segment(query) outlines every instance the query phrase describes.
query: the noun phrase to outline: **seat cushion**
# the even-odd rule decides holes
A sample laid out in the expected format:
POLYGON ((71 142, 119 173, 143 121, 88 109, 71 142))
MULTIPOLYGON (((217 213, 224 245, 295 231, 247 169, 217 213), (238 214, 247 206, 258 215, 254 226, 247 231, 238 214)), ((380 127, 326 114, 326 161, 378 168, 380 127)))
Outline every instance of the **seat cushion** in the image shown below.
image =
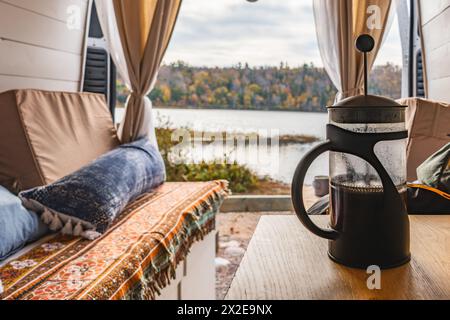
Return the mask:
POLYGON ((15 90, 0 93, 0 184, 15 193, 24 190, 51 183, 77 170, 101 155, 118 146, 119 142, 112 118, 103 95, 84 93, 53 92, 34 90, 15 90))
POLYGON ((148 139, 143 139, 132 143, 125 144, 101 156, 86 166, 48 185, 21 192, 20 197, 26 207, 42 214, 42 220, 49 225, 51 230, 56 231, 62 230, 64 234, 82 235, 91 239, 106 231, 120 212, 133 200, 139 196, 150 191, 165 182, 165 169, 163 160, 158 150, 152 145, 148 139))
POLYGON ((407 148, 407 175, 408 181, 413 181, 417 180, 417 175, 416 170, 420 164, 445 145, 450 142, 450 130, 449 126, 450 120, 450 106, 449 104, 418 98, 399 99, 399 103, 408 106, 406 113, 406 123, 409 133, 409 138, 407 148))
POLYGON ((105 234, 93 241, 58 234, 52 235, 33 245, 25 252, 0 265, 0 278, 3 282, 4 292, 0 295, 0 299, 28 299, 43 300, 66 299, 90 299, 94 300, 115 299, 134 297, 154 298, 158 291, 167 285, 178 263, 184 260, 193 242, 200 239, 215 228, 215 216, 227 192, 227 185, 225 181, 208 182, 166 183, 156 189, 150 194, 145 195, 128 206, 105 234))

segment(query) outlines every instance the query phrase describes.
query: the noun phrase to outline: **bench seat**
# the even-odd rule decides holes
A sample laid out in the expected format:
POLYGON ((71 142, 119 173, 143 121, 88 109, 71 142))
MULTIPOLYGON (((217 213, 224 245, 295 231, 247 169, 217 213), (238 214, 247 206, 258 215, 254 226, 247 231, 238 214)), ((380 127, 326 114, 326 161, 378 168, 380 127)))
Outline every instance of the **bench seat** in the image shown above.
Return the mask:
POLYGON ((47 300, 84 299, 90 300, 123 299, 154 299, 175 275, 176 265, 184 260, 193 242, 201 239, 215 228, 215 216, 228 192, 226 181, 200 182, 166 183, 150 194, 144 195, 129 206, 118 218, 113 226, 100 238, 92 241, 55 234, 40 240, 6 262, 0 269, 0 276, 4 291, 0 295, 1 299, 47 300))

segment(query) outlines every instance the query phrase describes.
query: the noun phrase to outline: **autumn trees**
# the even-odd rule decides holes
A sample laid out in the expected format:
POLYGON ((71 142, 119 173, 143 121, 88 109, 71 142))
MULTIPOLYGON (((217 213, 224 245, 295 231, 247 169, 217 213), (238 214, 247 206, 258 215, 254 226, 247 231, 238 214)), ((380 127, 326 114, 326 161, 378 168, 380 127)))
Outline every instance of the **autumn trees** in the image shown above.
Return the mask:
MULTIPOLYGON (((246 64, 239 64, 233 67, 219 68, 192 67, 182 61, 168 65, 164 65, 161 69, 155 89, 149 95, 155 106, 202 108, 261 109, 311 111, 325 111, 326 106, 333 103, 336 91, 324 69, 316 67, 311 64, 305 64, 299 67, 290 67, 286 64, 281 64, 277 67, 257 67, 251 68, 246 64)), ((401 89, 401 69, 391 64, 375 67, 371 74, 370 89, 372 93, 388 96, 392 98, 399 98, 401 89)), ((123 103, 126 96, 125 87, 118 81, 118 100, 123 103)))

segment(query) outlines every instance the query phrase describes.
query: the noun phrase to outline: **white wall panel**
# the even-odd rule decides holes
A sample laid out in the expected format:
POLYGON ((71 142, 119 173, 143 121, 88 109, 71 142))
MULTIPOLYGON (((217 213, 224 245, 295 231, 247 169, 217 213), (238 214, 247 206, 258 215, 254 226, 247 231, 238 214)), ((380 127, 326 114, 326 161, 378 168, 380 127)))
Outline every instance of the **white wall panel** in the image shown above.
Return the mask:
POLYGON ((450 103, 450 0, 420 0, 420 7, 422 19, 422 25, 426 70, 428 93, 428 98, 439 101, 450 103))
POLYGON ((78 91, 80 87, 85 39, 85 29, 88 10, 89 0, 0 0, 0 91, 19 88, 35 88, 49 90, 78 91), (69 10, 70 6, 79 10, 79 29, 68 25, 67 20, 74 11, 69 10))

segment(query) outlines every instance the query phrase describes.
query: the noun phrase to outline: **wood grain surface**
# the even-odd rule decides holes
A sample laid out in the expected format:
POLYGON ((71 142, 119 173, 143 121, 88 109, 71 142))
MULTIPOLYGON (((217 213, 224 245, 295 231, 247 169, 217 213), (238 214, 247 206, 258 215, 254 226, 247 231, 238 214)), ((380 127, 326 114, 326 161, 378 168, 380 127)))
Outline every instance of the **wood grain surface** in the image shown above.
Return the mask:
MULTIPOLYGON (((332 262, 327 255, 327 241, 317 237, 306 230, 295 216, 264 216, 260 221, 246 253, 225 299, 257 299, 293 300, 300 299, 346 299, 370 300, 375 299, 450 299, 450 216, 411 216, 411 246, 412 258, 411 262, 399 268, 381 271, 381 290, 368 290, 367 279, 372 275, 363 270, 351 269, 332 262)), ((316 223, 323 226, 327 224, 329 216, 312 217, 316 223)))

